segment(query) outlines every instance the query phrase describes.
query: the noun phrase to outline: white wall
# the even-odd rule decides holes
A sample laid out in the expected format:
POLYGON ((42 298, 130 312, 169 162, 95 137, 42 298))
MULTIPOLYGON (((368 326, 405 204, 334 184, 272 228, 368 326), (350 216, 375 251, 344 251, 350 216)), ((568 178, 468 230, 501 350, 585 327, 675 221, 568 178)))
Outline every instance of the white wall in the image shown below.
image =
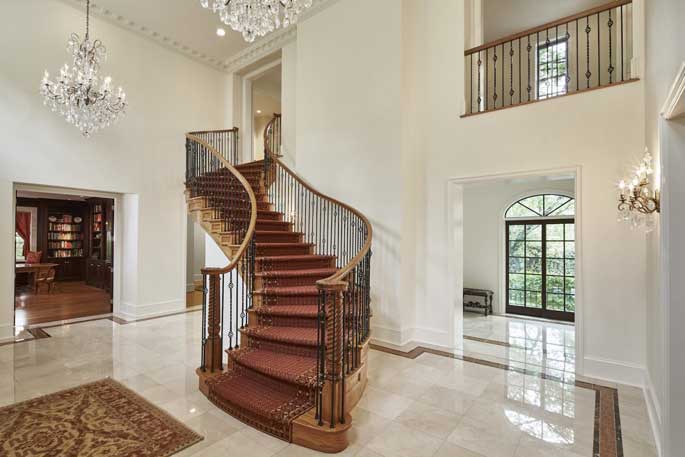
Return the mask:
POLYGON ((685 5, 680 0, 655 0, 646 2, 646 98, 646 142, 656 159, 661 162, 661 187, 665 191, 663 208, 657 229, 647 237, 647 289, 646 349, 647 369, 646 392, 653 424, 662 456, 675 457, 685 446, 685 438, 681 432, 685 426, 685 392, 681 389, 685 375, 685 362, 682 349, 685 345, 682 329, 684 325, 682 280, 685 270, 682 262, 685 252, 680 235, 683 231, 685 217, 682 210, 683 192, 682 177, 685 173, 685 165, 682 152, 685 148, 685 120, 667 121, 660 119, 659 113, 678 68, 685 60, 685 48, 681 45, 685 39, 682 25, 685 21, 685 5), (664 296, 662 285, 670 283, 670 296, 664 296))
POLYGON ((587 9, 606 4, 607 0, 547 0, 543 1, 537 0, 482 0, 484 4, 484 13, 485 25, 484 30, 486 43, 531 28, 575 14, 587 9))
POLYGON ((493 180, 463 185, 463 277, 464 287, 480 288, 494 291, 493 307, 496 312, 504 312, 504 298, 502 292, 504 288, 502 281, 505 266, 504 259, 505 254, 504 237, 504 212, 512 202, 524 196, 558 192, 564 195, 574 196, 575 190, 575 183, 573 179, 548 179, 544 177, 519 180, 493 180))
MULTIPOLYGON (((579 313, 583 333, 581 344, 584 355, 580 369, 587 375, 640 384, 645 361, 644 348, 644 271, 645 255, 640 236, 616 223, 616 197, 614 184, 630 164, 629 159, 643 149, 642 82, 494 113, 462 119, 458 117, 462 101, 459 90, 463 80, 463 60, 459 58, 464 46, 464 17, 460 1, 425 1, 423 5, 427 24, 422 56, 425 89, 424 128, 431 128, 423 147, 426 160, 426 198, 423 203, 426 234, 416 258, 426 258, 424 299, 418 302, 417 325, 432 328, 444 327, 455 304, 450 302, 455 292, 445 288, 450 279, 445 276, 448 254, 443 247, 447 244, 446 198, 445 183, 451 178, 492 175, 533 170, 580 167, 580 202, 582 210, 580 226, 583 241, 582 264, 583 288, 580 292, 583 308, 579 313)), ((456 297, 456 306, 461 304, 460 297, 456 297)))
POLYGON ((190 130, 222 127, 225 76, 122 29, 96 19, 91 25, 92 35, 103 40, 110 55, 103 70, 126 88, 130 103, 129 113, 118 124, 85 140, 72 126, 43 106, 38 89, 45 68, 53 74, 67 61, 66 42, 71 32, 83 33, 84 13, 54 0, 8 0, 0 4, 0 16, 7 19, 0 30, 0 52, 4 62, 0 69, 0 129, 3 139, 0 156, 0 234, 5 241, 0 244, 0 289, 3 299, 0 308, 0 331, 7 335, 13 322, 13 264, 12 260, 13 183, 17 182, 70 187, 128 194, 122 207, 125 217, 122 297, 118 312, 127 317, 139 317, 185 307, 186 213, 183 190, 185 160, 183 133, 190 130), (140 261, 135 264, 126 263, 136 254, 140 261))
POLYGON ((401 29, 402 11, 395 0, 344 0, 336 3, 298 25, 297 46, 297 114, 296 135, 298 172, 322 192, 342 200, 363 212, 373 224, 374 240, 372 263, 372 299, 374 303, 374 335, 393 340, 401 339, 402 330, 413 325, 413 297, 401 293, 401 266, 404 261, 415 265, 415 259, 403 258, 401 253, 403 212, 402 199, 402 145, 401 138, 402 88, 401 29))
POLYGON ((293 41, 282 47, 282 62, 281 66, 282 72, 281 104, 282 120, 282 153, 290 164, 296 164, 296 155, 297 151, 296 136, 297 114, 296 106, 297 100, 297 42, 293 41))
POLYGON ((582 374, 641 385, 645 361, 645 250, 642 236, 616 223, 616 194, 614 185, 644 148, 643 86, 642 82, 460 120, 463 103, 465 33, 464 2, 453 0, 403 0, 401 8, 393 1, 342 0, 299 25, 297 43, 297 170, 321 190, 355 206, 370 217, 375 229, 372 280, 374 338, 398 344, 411 340, 453 347, 461 301, 448 259, 464 253, 451 254, 447 216, 449 179, 541 170, 580 168, 579 177, 583 248, 581 269, 583 277, 580 344, 585 358, 578 363, 582 374), (383 33, 378 33, 378 23, 383 23, 383 33))

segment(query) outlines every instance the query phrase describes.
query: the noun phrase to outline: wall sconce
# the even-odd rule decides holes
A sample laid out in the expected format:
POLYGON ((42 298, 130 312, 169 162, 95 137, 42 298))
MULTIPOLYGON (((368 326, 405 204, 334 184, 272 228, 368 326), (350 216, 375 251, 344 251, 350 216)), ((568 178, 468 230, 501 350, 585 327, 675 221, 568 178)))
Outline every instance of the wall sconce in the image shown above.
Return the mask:
POLYGON ((655 218, 654 213, 660 212, 659 190, 651 190, 649 176, 653 175, 652 161, 652 157, 646 148, 645 154, 639 167, 637 167, 632 178, 621 180, 618 186, 620 191, 618 208, 619 214, 618 220, 621 222, 630 222, 632 228, 637 228, 644 227, 648 232, 654 229, 655 223, 655 218))

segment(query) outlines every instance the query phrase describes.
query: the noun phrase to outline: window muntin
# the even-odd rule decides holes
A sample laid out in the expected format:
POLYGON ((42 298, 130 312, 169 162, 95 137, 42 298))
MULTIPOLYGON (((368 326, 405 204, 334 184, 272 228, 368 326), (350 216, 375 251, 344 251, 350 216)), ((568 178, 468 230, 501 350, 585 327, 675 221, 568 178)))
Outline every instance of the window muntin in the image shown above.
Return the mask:
POLYGON ((566 94, 568 90, 568 38, 565 37, 537 45, 537 96, 539 100, 566 94))
POLYGON ((575 216, 575 200, 571 197, 555 194, 542 194, 524 198, 516 202, 509 207, 505 213, 505 219, 520 219, 542 217, 570 217, 575 216))

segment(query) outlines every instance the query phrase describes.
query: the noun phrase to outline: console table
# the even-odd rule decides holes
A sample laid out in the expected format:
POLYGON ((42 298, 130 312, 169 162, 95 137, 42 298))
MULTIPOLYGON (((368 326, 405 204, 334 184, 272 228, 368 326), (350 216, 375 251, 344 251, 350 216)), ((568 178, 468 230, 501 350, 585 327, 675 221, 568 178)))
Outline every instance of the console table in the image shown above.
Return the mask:
POLYGON ((492 314, 492 301, 493 303, 494 292, 490 290, 469 288, 463 288, 464 304, 464 308, 476 308, 483 309, 486 317, 488 314, 492 314), (470 296, 483 297, 484 300, 482 304, 480 302, 472 301, 466 301, 465 296, 470 296))

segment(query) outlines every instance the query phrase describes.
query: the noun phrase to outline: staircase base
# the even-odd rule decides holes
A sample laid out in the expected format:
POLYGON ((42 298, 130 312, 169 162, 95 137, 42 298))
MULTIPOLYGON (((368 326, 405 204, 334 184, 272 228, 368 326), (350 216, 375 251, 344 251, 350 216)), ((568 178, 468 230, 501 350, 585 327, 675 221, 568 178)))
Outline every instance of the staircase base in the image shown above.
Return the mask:
MULTIPOLYGON (((330 427, 329 423, 324 421, 324 425, 320 426, 315 417, 315 408, 311 409, 292 422, 292 430, 291 441, 295 444, 321 452, 328 453, 338 453, 346 449, 349 443, 347 434, 352 425, 352 420, 350 412, 356 405, 362 396, 367 384, 367 360, 369 345, 368 340, 361 347, 362 363, 358 370, 346 377, 345 414, 345 424, 337 423, 334 428, 330 427)), ((203 372, 199 367, 196 371, 199 379, 199 389, 207 398, 210 391, 205 381, 224 374, 229 367, 225 366, 223 370, 212 372, 207 371, 203 372)), ((327 412, 324 417, 331 413, 327 412)))
POLYGON ((336 453, 341 452, 346 449, 349 443, 347 435, 348 430, 351 428, 352 420, 351 416, 347 413, 344 425, 339 423, 332 429, 326 422, 323 426, 318 425, 318 421, 315 417, 314 407, 312 409, 295 420, 292 425, 292 443, 321 452, 330 453, 336 453))

